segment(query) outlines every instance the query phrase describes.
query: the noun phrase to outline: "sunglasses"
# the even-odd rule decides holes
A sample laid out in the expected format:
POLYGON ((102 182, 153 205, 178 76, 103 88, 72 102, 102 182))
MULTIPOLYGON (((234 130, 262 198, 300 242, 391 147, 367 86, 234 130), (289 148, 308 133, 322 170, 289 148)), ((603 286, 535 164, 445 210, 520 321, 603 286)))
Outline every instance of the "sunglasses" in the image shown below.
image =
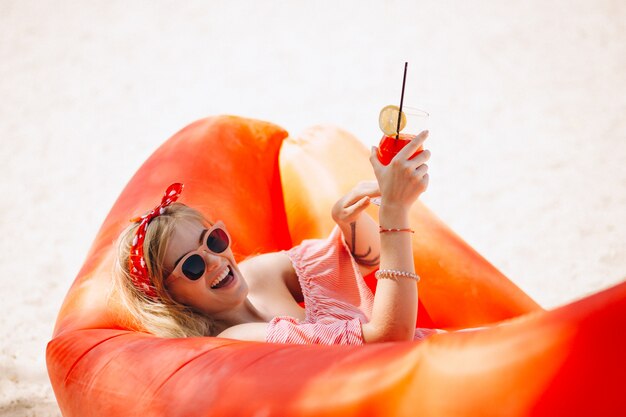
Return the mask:
POLYGON ((198 249, 183 256, 177 263, 174 269, 166 280, 170 278, 177 272, 181 273, 189 280, 195 281, 201 278, 204 274, 206 270, 206 265, 204 257, 200 253, 203 248, 208 249, 211 253, 220 254, 227 250, 230 245, 230 238, 222 222, 219 221, 210 228, 204 231, 201 245, 198 249))

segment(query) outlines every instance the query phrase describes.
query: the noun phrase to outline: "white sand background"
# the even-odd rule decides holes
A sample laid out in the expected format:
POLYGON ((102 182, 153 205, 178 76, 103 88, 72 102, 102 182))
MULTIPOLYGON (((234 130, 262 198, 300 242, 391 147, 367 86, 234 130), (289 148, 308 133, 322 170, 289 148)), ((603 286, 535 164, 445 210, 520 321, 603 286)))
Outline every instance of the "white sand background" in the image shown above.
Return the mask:
POLYGON ((626 5, 622 0, 554 1, 318 1, 194 1, 32 1, 0 0, 0 324, 0 416, 58 416, 59 412, 46 373, 44 353, 60 306, 100 225, 119 192, 140 164, 166 139, 191 121, 209 115, 230 113, 273 121, 295 134, 314 124, 331 123, 349 130, 370 146, 378 141, 377 113, 383 105, 398 102, 404 60, 410 62, 405 101, 430 111, 431 187, 422 199, 475 248, 546 308, 558 306, 620 282, 626 278, 626 5))

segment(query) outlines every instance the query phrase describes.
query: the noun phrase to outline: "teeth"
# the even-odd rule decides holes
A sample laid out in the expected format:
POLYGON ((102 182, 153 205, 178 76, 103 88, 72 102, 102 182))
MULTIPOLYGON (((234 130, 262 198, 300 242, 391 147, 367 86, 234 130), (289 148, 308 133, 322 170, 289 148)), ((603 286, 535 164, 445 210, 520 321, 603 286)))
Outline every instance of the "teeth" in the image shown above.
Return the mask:
POLYGON ((212 282, 211 287, 212 288, 213 288, 221 282, 227 276, 229 272, 229 268, 227 266, 221 274, 212 282))

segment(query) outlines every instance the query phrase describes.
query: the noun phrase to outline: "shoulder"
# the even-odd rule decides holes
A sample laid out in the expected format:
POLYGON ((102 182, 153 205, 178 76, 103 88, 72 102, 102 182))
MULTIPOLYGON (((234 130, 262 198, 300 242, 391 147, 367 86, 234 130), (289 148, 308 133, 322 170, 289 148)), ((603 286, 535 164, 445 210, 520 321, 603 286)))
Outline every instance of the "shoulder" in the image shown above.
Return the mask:
POLYGON ((294 298, 299 301, 302 297, 302 293, 297 276, 290 259, 285 252, 274 252, 256 256, 241 262, 240 267, 252 291, 258 290, 275 289, 277 284, 281 284, 285 285, 294 298))
POLYGON ((286 253, 282 252, 272 252, 258 255, 248 258, 241 262, 242 267, 248 266, 252 266, 256 269, 264 267, 268 267, 274 269, 280 268, 287 269, 291 268, 291 262, 289 258, 286 253))
POLYGON ((221 332, 217 337, 248 341, 252 341, 265 342, 267 334, 267 323, 245 323, 243 324, 233 326, 221 332))

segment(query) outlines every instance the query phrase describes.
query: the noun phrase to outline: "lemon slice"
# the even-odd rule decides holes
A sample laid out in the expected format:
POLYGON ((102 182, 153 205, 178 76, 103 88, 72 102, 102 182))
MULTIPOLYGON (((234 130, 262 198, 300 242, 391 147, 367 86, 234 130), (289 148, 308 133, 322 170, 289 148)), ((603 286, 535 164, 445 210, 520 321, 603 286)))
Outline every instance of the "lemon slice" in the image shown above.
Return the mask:
MULTIPOLYGON (((394 135, 400 132, 396 132, 398 121, 398 115, 400 112, 399 107, 394 105, 387 105, 380 111, 379 118, 379 126, 385 135, 394 135)), ((402 111, 399 131, 401 131, 405 127, 407 122, 405 113, 402 111)))

